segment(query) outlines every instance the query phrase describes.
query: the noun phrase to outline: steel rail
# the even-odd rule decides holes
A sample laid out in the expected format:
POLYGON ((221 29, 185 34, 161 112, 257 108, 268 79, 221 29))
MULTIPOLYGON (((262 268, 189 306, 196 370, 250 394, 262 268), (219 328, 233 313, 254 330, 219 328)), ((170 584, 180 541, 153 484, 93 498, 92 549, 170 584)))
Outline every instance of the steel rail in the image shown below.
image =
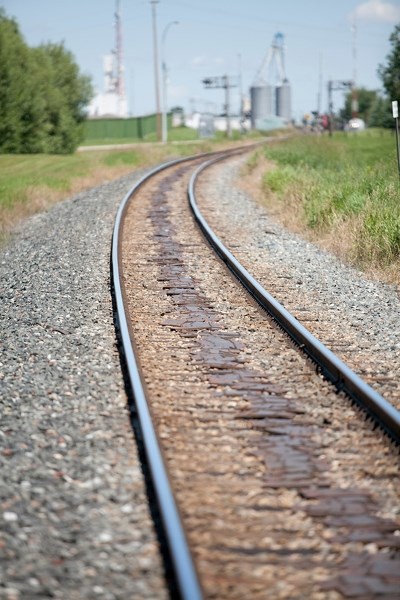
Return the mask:
POLYGON ((125 292, 122 277, 121 236, 121 227, 128 203, 137 190, 149 179, 161 171, 190 158, 184 158, 162 164, 145 175, 134 185, 124 198, 118 210, 114 226, 112 245, 112 273, 115 299, 121 339, 123 346, 128 373, 143 436, 143 441, 166 537, 178 588, 182 600, 201 600, 203 596, 198 578, 190 552, 178 509, 174 497, 161 450, 151 416, 149 406, 147 401, 138 363, 133 348, 133 338, 126 310, 125 292))
POLYGON ((241 264, 226 247, 213 231, 202 214, 196 202, 195 189, 196 182, 201 172, 217 162, 226 158, 222 156, 205 161, 195 170, 191 177, 188 188, 188 197, 190 206, 196 220, 205 236, 220 257, 258 303, 278 324, 319 368, 326 379, 333 383, 337 390, 345 392, 349 397, 361 407, 366 410, 369 416, 382 427, 395 443, 400 444, 400 412, 358 376, 330 350, 316 338, 270 294, 259 283, 241 264))
POLYGON ((203 596, 200 583, 190 552, 183 526, 175 500, 160 446, 152 420, 138 361, 136 359, 134 349, 134 339, 127 313, 127 304, 122 275, 121 234, 123 219, 130 201, 142 185, 158 173, 179 164, 212 156, 227 156, 243 152, 269 141, 275 141, 275 139, 267 139, 250 145, 227 150, 205 153, 177 159, 161 164, 147 173, 131 188, 123 199, 118 209, 114 225, 111 254, 112 274, 112 280, 121 340, 130 384, 132 389, 140 425, 142 431, 144 447, 154 488, 180 596, 184 600, 201 600, 203 596))

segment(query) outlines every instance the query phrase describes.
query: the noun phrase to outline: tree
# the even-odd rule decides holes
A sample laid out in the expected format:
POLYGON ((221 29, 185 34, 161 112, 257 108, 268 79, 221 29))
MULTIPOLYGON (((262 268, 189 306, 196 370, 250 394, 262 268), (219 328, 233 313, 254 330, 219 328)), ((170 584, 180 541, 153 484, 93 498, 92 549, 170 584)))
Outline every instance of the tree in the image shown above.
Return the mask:
POLYGON ((392 47, 391 51, 386 58, 387 60, 387 64, 378 66, 378 74, 382 81, 385 90, 388 96, 389 100, 396 100, 400 101, 400 23, 395 28, 389 39, 392 47))
POLYGON ((3 152, 16 152, 20 150, 24 129, 24 115, 30 111, 36 113, 36 108, 31 101, 31 81, 32 63, 30 53, 19 32, 18 26, 14 20, 6 18, 2 10, 0 16, 0 147, 3 152))
MULTIPOLYGON (((371 108, 376 100, 377 96, 377 91, 373 90, 369 90, 365 88, 359 88, 354 91, 356 91, 356 95, 358 102, 358 114, 359 118, 363 119, 368 124, 371 108)), ((352 116, 352 92, 348 92, 345 97, 345 105, 341 112, 341 116, 344 120, 348 121, 352 116)))
POLYGON ((64 153, 73 152, 83 138, 83 122, 85 118, 85 108, 91 99, 92 91, 90 80, 86 77, 80 75, 78 67, 74 61, 72 54, 64 48, 63 44, 47 44, 35 49, 36 61, 45 67, 41 72, 41 77, 39 81, 41 96, 45 99, 46 125, 48 140, 48 151, 54 153, 64 153))
POLYGON ((30 49, 25 42, 14 19, 8 18, 0 8, 0 152, 17 153, 69 153, 74 151, 83 138, 82 124, 85 117, 85 107, 91 98, 92 92, 90 81, 87 77, 81 75, 71 53, 66 50, 62 44, 49 44, 30 49))
POLYGON ((394 127, 394 120, 392 117, 392 113, 390 100, 379 95, 371 106, 369 118, 367 124, 371 127, 381 127, 390 129, 394 127))

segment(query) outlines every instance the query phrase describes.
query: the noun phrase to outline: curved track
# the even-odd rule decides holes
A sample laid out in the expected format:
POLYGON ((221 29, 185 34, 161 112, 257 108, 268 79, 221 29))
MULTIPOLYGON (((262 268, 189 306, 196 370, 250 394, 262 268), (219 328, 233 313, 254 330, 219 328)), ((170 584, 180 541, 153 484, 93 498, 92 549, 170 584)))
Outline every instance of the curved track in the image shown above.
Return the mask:
POLYGON ((396 443, 400 443, 400 413, 378 393, 367 384, 358 376, 332 352, 317 339, 269 293, 259 283, 240 263, 225 246, 212 230, 201 213, 197 205, 195 193, 195 184, 200 174, 208 168, 226 157, 217 157, 209 160, 199 166, 193 174, 190 182, 188 192, 190 205, 195 217, 206 237, 220 257, 254 298, 273 318, 279 325, 319 368, 324 377, 333 384, 338 391, 342 391, 351 399, 368 412, 368 414, 396 443))
POLYGON ((128 193, 121 204, 116 217, 112 246, 112 273, 119 328, 129 377, 141 426, 146 454, 165 532, 180 594, 184 600, 197 600, 203 598, 198 578, 193 563, 177 507, 174 498, 159 444, 157 439, 138 366, 132 344, 133 338, 130 331, 129 321, 127 316, 121 272, 120 235, 122 219, 128 203, 137 190, 151 177, 157 173, 181 161, 173 161, 155 169, 141 179, 128 193))
POLYGON ((167 472, 147 401, 145 390, 133 347, 133 336, 128 315, 121 266, 122 262, 120 233, 126 210, 131 199, 150 178, 164 170, 183 162, 196 161, 196 170, 192 176, 188 191, 190 203, 196 219, 211 244, 222 259, 245 287, 259 303, 319 367, 325 377, 331 381, 338 390, 344 391, 350 398, 366 408, 370 417, 376 420, 397 443, 400 438, 400 416, 396 410, 357 376, 331 352, 317 340, 267 292, 240 264, 211 230, 197 207, 195 196, 196 179, 204 169, 234 153, 249 150, 245 148, 231 152, 221 153, 197 166, 201 158, 183 159, 162 165, 140 180, 127 195, 120 206, 115 223, 112 251, 112 266, 113 282, 121 337, 130 379, 143 435, 145 448, 175 571, 177 583, 182 598, 193 600, 202 597, 202 590, 190 553, 189 548, 167 472))

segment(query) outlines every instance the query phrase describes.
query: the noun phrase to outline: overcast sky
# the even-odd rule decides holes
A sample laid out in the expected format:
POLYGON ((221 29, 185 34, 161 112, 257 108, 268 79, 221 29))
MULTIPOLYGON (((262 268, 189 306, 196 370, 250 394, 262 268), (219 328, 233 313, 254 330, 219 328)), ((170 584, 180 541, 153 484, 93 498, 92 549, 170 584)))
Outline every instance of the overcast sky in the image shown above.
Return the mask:
MULTIPOLYGON (((317 108, 320 63, 322 67, 323 92, 321 109, 327 109, 326 83, 330 79, 352 79, 355 65, 357 85, 379 90, 382 84, 377 76, 377 65, 384 63, 390 50, 389 36, 400 19, 400 0, 232 0, 160 0, 156 6, 159 47, 160 51, 162 34, 170 22, 180 21, 169 27, 163 47, 170 74, 169 105, 182 105, 186 110, 201 109, 213 102, 218 112, 224 103, 223 90, 206 90, 202 83, 203 77, 242 74, 243 90, 246 94, 277 32, 283 33, 285 42, 285 70, 292 87, 293 115, 296 119, 317 108), (352 34, 353 23, 357 27, 352 34)), ((36 45, 42 42, 62 42, 73 53, 82 71, 90 75, 97 90, 103 91, 102 57, 115 46, 114 16, 116 0, 0 0, 7 15, 15 17, 28 44, 36 45)), ((155 112, 155 105, 152 21, 152 9, 149 0, 120 0, 123 23, 123 38, 125 73, 130 112, 136 115, 155 112)), ((343 95, 335 92, 335 109, 342 105, 343 95)), ((237 91, 232 92, 233 109, 239 106, 237 91)))

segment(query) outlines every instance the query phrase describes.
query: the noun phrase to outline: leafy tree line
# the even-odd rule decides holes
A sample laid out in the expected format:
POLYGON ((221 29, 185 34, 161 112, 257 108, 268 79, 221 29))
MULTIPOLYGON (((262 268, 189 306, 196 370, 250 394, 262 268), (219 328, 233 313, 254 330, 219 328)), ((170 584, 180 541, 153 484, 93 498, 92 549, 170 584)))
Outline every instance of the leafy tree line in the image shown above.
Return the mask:
POLYGON ((0 9, 0 153, 40 153, 65 154, 74 152, 83 138, 83 122, 85 118, 84 110, 93 95, 89 77, 81 75, 72 55, 62 44, 45 44, 31 49, 25 42, 15 20, 6 16, 4 10, 0 9))
MULTIPOLYGON (((394 120, 392 116, 392 112, 391 101, 396 100, 400 103, 400 23, 395 28, 389 39, 391 46, 391 50, 386 59, 386 64, 378 66, 378 74, 383 84, 385 95, 383 95, 374 90, 368 90, 364 88, 357 89, 357 95, 359 107, 358 112, 359 116, 371 127, 377 127, 394 128, 394 120)), ((350 119, 352 115, 351 105, 352 99, 352 93, 346 95, 344 108, 341 112, 341 117, 346 121, 350 119)))

